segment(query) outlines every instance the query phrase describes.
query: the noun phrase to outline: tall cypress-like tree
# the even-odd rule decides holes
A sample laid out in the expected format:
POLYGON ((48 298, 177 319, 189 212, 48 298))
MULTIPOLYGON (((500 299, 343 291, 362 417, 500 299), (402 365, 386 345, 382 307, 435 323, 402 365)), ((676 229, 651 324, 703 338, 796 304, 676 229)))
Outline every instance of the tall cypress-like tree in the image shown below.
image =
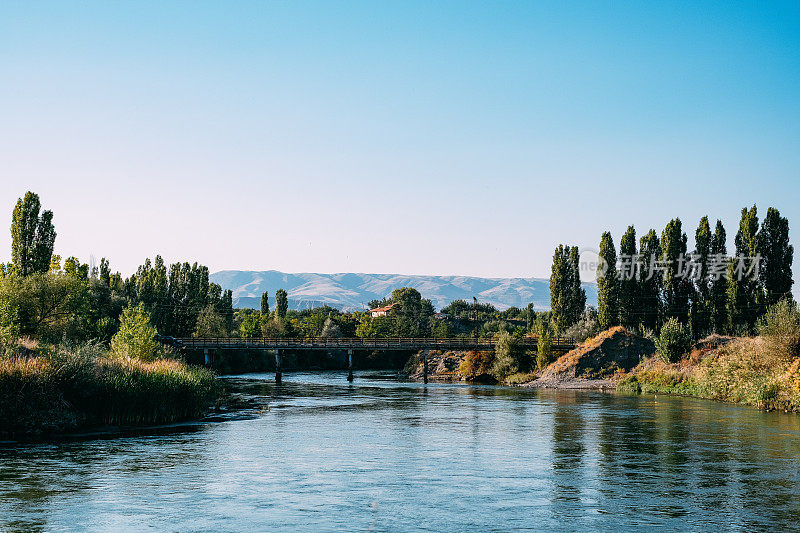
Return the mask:
POLYGON ((749 271, 750 262, 759 252, 758 218, 755 204, 751 209, 743 208, 738 231, 735 238, 736 256, 732 260, 728 270, 727 304, 730 323, 729 327, 730 333, 752 332, 763 308, 763 294, 759 278, 749 271))
POLYGON ((598 320, 601 328, 606 329, 619 324, 619 309, 618 305, 619 297, 618 291, 619 287, 616 268, 617 258, 613 239, 609 231, 602 234, 599 251, 598 271, 597 275, 598 295, 598 320))
POLYGON ((12 261, 15 272, 23 277, 36 272, 47 272, 50 268, 52 255, 56 233, 52 222, 53 214, 49 209, 40 214, 41 205, 38 195, 32 192, 28 191, 23 198, 18 200, 13 211, 11 231, 12 239, 12 261))
POLYGON ((662 276, 663 290, 664 314, 666 318, 674 317, 683 323, 688 322, 690 300, 692 289, 691 284, 682 271, 686 267, 680 263, 681 257, 686 258, 687 244, 687 236, 682 230, 681 220, 677 217, 669 222, 662 233, 661 246, 661 259, 665 268, 662 276))
POLYGON ((652 267, 662 251, 659 239, 655 230, 651 228, 648 233, 640 239, 640 255, 643 266, 640 278, 639 289, 639 305, 637 305, 637 312, 644 327, 655 332, 659 326, 662 304, 660 295, 662 279, 660 271, 652 267))
MULTIPOLYGON (((728 324, 727 291, 727 266, 726 266, 724 271, 717 270, 713 271, 709 268, 707 274, 710 285, 708 302, 709 308, 710 325, 713 331, 720 334, 724 332, 728 324)), ((727 264, 726 232, 721 221, 717 219, 710 246, 710 259, 706 266, 710 266, 712 262, 721 265, 723 261, 727 264)))
POLYGON ((580 274, 580 254, 577 246, 573 246, 570 250, 570 257, 571 275, 570 279, 572 287, 571 304, 571 310, 570 325, 574 324, 580 320, 585 310, 586 304, 586 294, 581 285, 580 274))
POLYGON ((276 313, 277 317, 282 319, 286 316, 288 309, 288 299, 287 292, 282 289, 278 289, 275 294, 276 306, 276 313))
POLYGON ((760 232, 759 245, 761 256, 761 262, 759 272, 761 283, 765 292, 765 301, 767 305, 772 305, 783 299, 791 299, 793 250, 793 246, 789 243, 789 227, 788 220, 780 215, 777 209, 770 207, 762 223, 760 232))
POLYGON ((711 245, 712 237, 708 217, 704 216, 700 220, 695 236, 695 252, 698 269, 694 274, 694 292, 695 296, 691 308, 692 330, 696 337, 707 334, 711 328, 710 313, 710 287, 708 281, 708 263, 711 252, 711 245))
POLYGON ((639 288, 641 272, 637 267, 638 258, 637 253, 636 233, 634 226, 629 226, 623 235, 620 244, 620 259, 625 263, 619 274, 619 305, 620 323, 630 329, 636 328, 641 320, 638 307, 639 288))
POLYGON ((576 279, 577 271, 577 248, 572 249, 568 246, 560 245, 555 249, 551 270, 550 285, 551 311, 552 315, 552 327, 558 333, 562 333, 577 321, 576 310, 580 305, 580 295, 586 296, 580 287, 580 279, 576 279))
POLYGON ((261 297, 260 310, 262 315, 266 317, 270 314, 269 306, 269 299, 268 292, 264 290, 261 297))

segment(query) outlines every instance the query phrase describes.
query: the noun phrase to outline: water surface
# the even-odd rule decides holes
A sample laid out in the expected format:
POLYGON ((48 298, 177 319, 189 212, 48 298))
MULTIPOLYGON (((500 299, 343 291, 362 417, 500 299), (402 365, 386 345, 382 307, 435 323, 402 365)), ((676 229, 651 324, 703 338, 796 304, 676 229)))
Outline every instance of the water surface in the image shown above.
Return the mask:
POLYGON ((355 384, 347 384, 343 372, 284 374, 284 385, 275 386, 270 374, 253 374, 225 379, 230 389, 253 403, 240 419, 119 438, 89 438, 51 444, 6 445, 0 448, 0 530, 87 531, 298 531, 358 530, 363 531, 477 531, 598 529, 616 531, 636 529, 711 530, 793 529, 800 523, 800 417, 693 399, 658 396, 632 397, 585 391, 543 391, 484 386, 404 383, 376 373, 357 374, 355 384))

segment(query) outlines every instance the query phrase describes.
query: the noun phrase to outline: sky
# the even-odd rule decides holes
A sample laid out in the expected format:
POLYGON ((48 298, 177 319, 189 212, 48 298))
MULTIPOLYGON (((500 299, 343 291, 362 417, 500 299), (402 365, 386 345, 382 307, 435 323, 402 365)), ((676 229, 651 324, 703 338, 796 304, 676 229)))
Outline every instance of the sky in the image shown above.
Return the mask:
MULTIPOLYGON (((640 235, 680 216, 691 244, 702 215, 725 222, 731 250, 741 208, 756 204, 762 216, 771 205, 800 227, 800 7, 800 3, 672 2, 199 2, 0 2, 0 213, 10 213, 17 198, 32 189, 55 214, 58 254, 111 259, 112 268, 130 275, 145 258, 160 254, 168 261, 198 261, 214 271, 225 269, 531 277, 548 277, 554 248, 561 243, 597 249, 602 231, 611 231, 616 242, 631 223, 640 235)), ((10 233, 0 231, 0 259, 10 259, 10 233)), ((796 228, 790 236, 799 254, 796 228)))

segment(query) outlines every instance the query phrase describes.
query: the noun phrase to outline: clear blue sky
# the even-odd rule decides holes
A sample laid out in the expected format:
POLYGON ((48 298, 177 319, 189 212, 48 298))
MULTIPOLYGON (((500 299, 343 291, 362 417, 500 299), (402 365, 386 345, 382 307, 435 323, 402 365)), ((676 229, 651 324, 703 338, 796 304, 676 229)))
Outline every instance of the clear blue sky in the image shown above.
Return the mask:
MULTIPOLYGON (((33 189, 55 213, 58 253, 111 258, 112 266, 129 274, 145 257, 160 253, 168 260, 198 260, 214 270, 233 268, 333 272, 345 271, 496 276, 547 276, 554 246, 560 242, 595 248, 604 229, 618 241, 627 224, 661 230, 670 217, 680 216, 692 235, 701 215, 724 219, 732 241, 741 207, 757 203, 761 212, 774 205, 791 221, 796 249, 800 218, 800 3, 504 2, 5 2, 0 5, 0 212, 9 214, 17 197, 33 189)), ((0 232, 0 248, 7 259, 10 236, 0 232)))

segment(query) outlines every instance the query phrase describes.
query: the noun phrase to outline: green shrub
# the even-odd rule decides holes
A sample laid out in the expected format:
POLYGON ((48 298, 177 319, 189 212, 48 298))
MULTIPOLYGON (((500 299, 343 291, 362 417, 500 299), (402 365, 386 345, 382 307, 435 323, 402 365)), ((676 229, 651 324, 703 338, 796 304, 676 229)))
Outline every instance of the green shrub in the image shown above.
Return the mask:
POLYGON ((160 347, 155 339, 157 331, 150 323, 150 316, 141 303, 136 306, 129 306, 124 309, 120 318, 120 330, 111 338, 111 351, 115 356, 151 361, 155 359, 157 352, 160 347))
POLYGON ((499 333, 495 346, 495 353, 494 362, 492 366, 492 373, 499 381, 506 377, 519 371, 521 366, 522 351, 516 339, 507 332, 504 331, 499 333))
POLYGON ((656 351, 663 361, 669 363, 676 362, 682 358, 687 352, 691 343, 691 338, 690 331, 674 317, 666 321, 662 328, 660 333, 655 341, 656 351))
POLYGON ((800 314, 795 303, 783 300, 768 308, 764 316, 759 323, 759 332, 764 338, 777 355, 796 356, 800 351, 800 314))

